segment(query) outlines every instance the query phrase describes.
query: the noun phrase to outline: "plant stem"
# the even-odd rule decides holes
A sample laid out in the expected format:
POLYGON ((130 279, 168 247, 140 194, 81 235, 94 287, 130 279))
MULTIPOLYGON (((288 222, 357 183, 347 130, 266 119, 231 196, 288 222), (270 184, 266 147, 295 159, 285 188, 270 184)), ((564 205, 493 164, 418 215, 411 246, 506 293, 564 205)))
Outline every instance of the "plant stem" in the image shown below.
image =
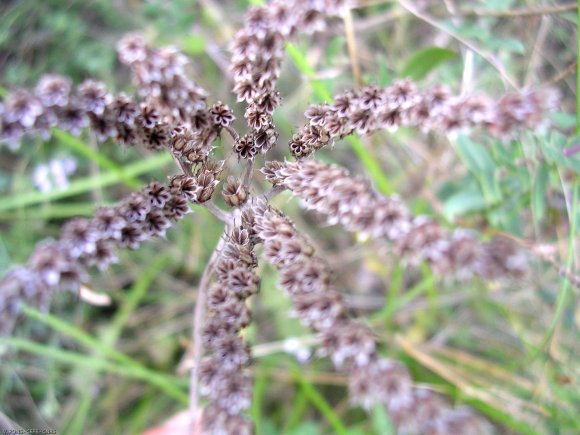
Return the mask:
POLYGON ((437 29, 447 34, 477 54, 490 64, 500 75, 506 83, 518 91, 519 87, 516 80, 510 76, 503 65, 491 54, 481 49, 468 40, 463 37, 456 32, 449 29, 442 25, 436 20, 423 12, 418 10, 413 4, 405 0, 398 0, 400 5, 407 10, 413 15, 437 29))
POLYGON ((246 165, 244 173, 242 182, 244 187, 248 190, 250 185, 252 173, 254 165, 254 161, 249 159, 246 163, 246 165))
POLYGON ((213 203, 209 201, 202 204, 200 204, 204 207, 215 217, 226 224, 230 224, 230 223, 232 219, 232 215, 229 213, 224 211, 217 206, 213 203))
POLYGON ((190 405, 191 433, 196 433, 195 429, 200 415, 198 408, 198 389, 199 367, 203 351, 201 339, 205 315, 207 291, 211 279, 215 270, 217 260, 225 242, 229 229, 229 225, 225 230, 212 254, 201 278, 198 288, 198 294, 193 315, 192 340, 192 364, 190 376, 190 405))
POLYGON ((350 10, 347 10, 345 13, 343 18, 345 27, 345 32, 346 36, 349 55, 351 63, 352 74, 357 87, 359 89, 362 85, 362 79, 361 72, 357 57, 357 51, 354 27, 352 15, 350 10))
POLYGON ((239 139, 239 135, 235 129, 230 126, 228 126, 223 128, 227 131, 234 141, 235 142, 237 142, 239 139))

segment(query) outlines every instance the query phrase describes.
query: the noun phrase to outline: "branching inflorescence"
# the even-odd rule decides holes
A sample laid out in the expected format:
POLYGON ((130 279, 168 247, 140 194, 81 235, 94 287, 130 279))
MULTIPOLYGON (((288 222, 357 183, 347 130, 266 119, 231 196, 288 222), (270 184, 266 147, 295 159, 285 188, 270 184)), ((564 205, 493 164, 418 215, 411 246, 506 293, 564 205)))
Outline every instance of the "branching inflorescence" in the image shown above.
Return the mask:
POLYGON ((434 220, 426 216, 412 216, 397 196, 385 196, 378 194, 364 178, 350 176, 345 169, 313 160, 305 160, 296 162, 267 162, 262 172, 274 184, 283 186, 299 197, 307 208, 315 210, 325 216, 330 224, 340 223, 349 231, 363 234, 373 238, 381 238, 391 242, 394 254, 412 264, 426 262, 439 274, 447 275, 452 274, 459 278, 469 278, 475 275, 490 279, 522 275, 525 271, 526 261, 524 253, 515 249, 512 244, 500 238, 488 243, 480 243, 469 231, 457 229, 450 233, 434 220))
POLYGON ((520 128, 538 128, 545 121, 544 114, 555 107, 558 100, 556 92, 549 90, 530 90, 520 93, 507 94, 496 102, 484 95, 477 94, 453 96, 445 86, 439 85, 422 92, 408 79, 396 81, 391 87, 367 86, 358 91, 349 90, 335 97, 332 104, 311 105, 304 113, 309 122, 294 135, 289 145, 293 156, 299 159, 310 155, 319 149, 332 144, 336 140, 356 132, 361 135, 370 134, 379 130, 395 131, 399 126, 418 127, 424 132, 438 131, 450 134, 466 131, 478 126, 497 136, 503 137, 512 134, 520 128))
POLYGON ((193 362, 201 393, 209 399, 202 422, 207 433, 252 433, 252 423, 244 415, 250 405, 252 384, 248 369, 251 360, 250 347, 239 333, 252 322, 247 300, 259 291, 255 246, 263 244, 263 258, 278 270, 281 287, 292 300, 294 315, 321 336, 321 348, 337 369, 347 373, 352 403, 367 408, 379 404, 386 408, 401 432, 438 434, 453 433, 488 433, 489 426, 468 408, 453 409, 428 389, 415 388, 404 364, 382 357, 374 334, 366 324, 350 318, 342 293, 333 282, 330 267, 286 216, 269 205, 268 199, 285 188, 300 199, 306 208, 316 210, 332 224, 341 224, 346 230, 389 242, 392 252, 412 264, 427 263, 437 274, 466 279, 476 276, 489 280, 521 276, 526 270, 526 256, 503 238, 481 243, 474 231, 447 230, 429 216, 413 216, 397 196, 382 196, 364 177, 352 177, 345 169, 309 158, 314 152, 350 134, 370 134, 378 130, 408 126, 450 132, 478 127, 500 137, 506 136, 521 128, 535 128, 545 123, 545 114, 556 105, 554 94, 545 89, 505 95, 496 102, 482 95, 453 96, 441 85, 421 92, 410 80, 399 81, 387 88, 371 86, 337 95, 331 103, 310 106, 305 113, 308 122, 290 139, 289 148, 296 161, 268 161, 261 172, 275 187, 260 197, 251 192, 252 165, 258 154, 267 152, 277 144, 278 132, 271 115, 281 102, 277 86, 285 44, 300 31, 310 33, 324 29, 324 15, 338 16, 349 6, 345 0, 277 1, 251 9, 231 45, 235 96, 243 103, 248 131, 240 134, 233 127, 235 116, 224 103, 207 104, 208 93, 186 76, 187 59, 175 48, 151 48, 139 35, 128 35, 118 43, 119 58, 130 67, 140 96, 111 95, 103 84, 88 79, 75 89, 68 78, 46 75, 33 91, 17 90, 9 94, 0 106, 0 139, 15 149, 25 135, 48 136, 54 127, 76 134, 88 127, 100 142, 109 139, 125 145, 141 144, 152 150, 167 149, 181 170, 165 184, 155 181, 120 202, 117 207, 99 208, 92 219, 74 219, 63 226, 60 238, 40 243, 26 264, 10 271, 0 282, 0 333, 11 332, 23 303, 44 309, 57 288, 75 289, 88 280, 88 267, 103 269, 116 259, 114 248, 137 249, 142 242, 154 236, 163 236, 172 223, 187 215, 190 203, 204 205, 227 225, 207 276, 216 276, 207 288, 207 314, 200 336, 208 355, 193 362), (233 212, 222 211, 211 200, 225 168, 224 161, 214 159, 214 142, 225 131, 232 139, 234 153, 247 162, 243 178, 227 177, 221 195, 233 212))
POLYGON ((351 320, 347 314, 347 308, 341 293, 333 285, 330 268, 326 262, 315 254, 314 248, 285 215, 262 202, 256 202, 250 213, 257 236, 264 245, 264 259, 276 267, 280 275, 280 285, 293 302, 293 314, 321 335, 321 350, 328 355, 337 369, 347 373, 349 380, 349 389, 352 402, 368 409, 377 404, 385 406, 400 431, 407 433, 447 434, 452 433, 474 434, 488 432, 487 424, 467 408, 451 409, 433 393, 425 389, 414 388, 410 376, 403 364, 380 356, 376 339, 371 329, 362 322, 351 320))

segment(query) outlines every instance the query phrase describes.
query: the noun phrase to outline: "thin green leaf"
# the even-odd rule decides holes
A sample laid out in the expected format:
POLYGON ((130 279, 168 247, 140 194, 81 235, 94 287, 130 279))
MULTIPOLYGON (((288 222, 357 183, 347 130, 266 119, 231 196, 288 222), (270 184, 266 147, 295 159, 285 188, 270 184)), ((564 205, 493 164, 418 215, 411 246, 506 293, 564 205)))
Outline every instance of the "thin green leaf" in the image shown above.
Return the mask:
POLYGON ((136 178, 127 175, 123 170, 121 166, 109 159, 102 153, 88 145, 83 141, 67 132, 57 129, 53 129, 52 132, 53 137, 81 156, 87 158, 95 163, 100 167, 111 172, 116 173, 127 186, 133 189, 139 188, 142 184, 136 178))
POLYGON ((474 183, 470 183, 466 188, 450 196, 444 203, 444 215, 449 221, 453 221, 456 216, 465 214, 471 212, 485 210, 487 203, 481 192, 474 183))
POLYGON ((258 435, 262 433, 262 423, 263 419, 262 414, 262 404, 268 388, 268 383, 269 375, 267 366, 263 365, 257 372, 257 376, 255 381, 251 406, 250 412, 255 425, 256 433, 258 435))
POLYGON ((157 258, 144 268, 143 271, 128 293, 120 308, 117 312, 108 329, 103 335, 102 341, 111 347, 116 344, 131 315, 136 309, 150 287, 152 282, 159 273, 167 267, 171 260, 170 256, 164 255, 157 258))
POLYGON ((113 185, 119 183, 125 177, 132 177, 146 173, 162 167, 173 160, 168 153, 163 153, 134 163, 123 168, 122 173, 104 173, 94 177, 90 177, 74 181, 65 189, 51 191, 47 193, 37 191, 14 194, 5 198, 0 203, 0 211, 7 211, 17 209, 23 207, 68 197, 91 191, 98 188, 113 185))
POLYGON ((69 351, 65 351, 49 346, 43 345, 17 338, 0 338, 0 345, 6 345, 16 349, 28 352, 53 359, 65 364, 74 365, 91 368, 98 371, 102 371, 144 381, 158 387, 170 396, 184 404, 188 404, 189 400, 188 395, 183 389, 186 383, 181 379, 166 375, 162 375, 148 370, 143 370, 136 367, 128 367, 121 365, 112 363, 92 356, 88 356, 69 351))
POLYGON ((347 434, 347 430, 340 419, 331 406, 321 394, 317 391, 315 387, 306 380, 302 375, 299 368, 293 368, 293 377, 312 404, 326 419, 336 434, 345 435, 347 434))
MULTIPOLYGON (((561 285, 556 302, 555 312, 553 316, 547 331, 542 340, 540 345, 534 353, 529 358, 530 362, 534 360, 544 352, 550 344, 553 338, 555 332, 564 314, 564 312, 569 305, 570 291, 570 282, 566 277, 562 277, 561 281, 561 285)), ((569 214, 570 230, 568 241, 568 249, 566 267, 567 270, 571 270, 574 263, 575 247, 575 243, 577 231, 577 219, 579 212, 580 177, 576 177, 573 184, 572 205, 572 209, 569 214)))
POLYGON ((373 427, 376 434, 387 435, 395 435, 395 430, 391 421, 384 407, 382 405, 373 407, 371 416, 372 416, 373 427))
POLYGON ((533 186, 531 203, 534 216, 537 221, 541 221, 545 217, 546 205, 545 196, 549 180, 549 170, 547 165, 541 165, 538 169, 533 186))
POLYGON ((0 212, 0 220, 10 221, 17 220, 43 220, 68 218, 76 216, 92 216, 98 206, 103 206, 105 207, 113 205, 108 203, 96 204, 93 202, 89 203, 83 202, 66 204, 54 203, 50 203, 37 207, 25 208, 27 209, 10 212, 0 212))
POLYGON ((414 80, 419 80, 425 77, 432 70, 444 62, 456 56, 455 52, 451 50, 437 47, 428 47, 417 52, 409 58, 403 67, 400 73, 402 77, 409 77, 414 80))
POLYGON ((181 46, 183 51, 188 54, 193 55, 200 55, 205 51, 206 47, 206 42, 204 36, 199 34, 194 34, 186 37, 181 40, 181 46))
POLYGON ((460 135, 457 139, 456 144, 456 149, 460 157, 469 168, 478 181, 482 190, 483 196, 489 205, 498 204, 502 199, 502 193, 496 175, 497 167, 489 152, 481 145, 472 141, 464 135, 460 135))

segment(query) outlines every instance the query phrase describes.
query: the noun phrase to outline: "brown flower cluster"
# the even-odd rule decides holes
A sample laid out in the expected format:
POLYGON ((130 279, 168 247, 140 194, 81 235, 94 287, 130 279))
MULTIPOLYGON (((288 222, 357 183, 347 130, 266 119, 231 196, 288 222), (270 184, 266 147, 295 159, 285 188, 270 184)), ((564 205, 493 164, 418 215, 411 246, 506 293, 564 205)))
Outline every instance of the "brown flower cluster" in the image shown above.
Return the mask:
POLYGON ((235 118, 230 108, 221 101, 208 108, 205 91, 185 76, 186 57, 171 47, 155 49, 148 46, 140 36, 128 35, 118 44, 119 54, 122 61, 130 65, 140 93, 146 100, 140 102, 125 94, 111 95, 102 83, 87 79, 74 90, 69 79, 49 74, 40 80, 34 91, 18 90, 10 93, 0 105, 0 143, 4 142, 15 149, 24 135, 48 137, 53 126, 78 136, 84 128, 90 128, 100 142, 110 139, 125 145, 142 144, 152 150, 169 149, 176 158, 185 165, 204 162, 210 153, 213 141, 219 136, 223 128, 229 127, 235 118))
POLYGON ((382 129, 393 131, 400 126, 420 127, 424 132, 435 131, 450 133, 464 132, 478 126, 497 136, 504 137, 520 128, 537 129, 545 123, 546 116, 556 105, 558 97, 554 91, 543 89, 507 94, 495 101, 484 95, 478 94, 453 96, 447 87, 439 85, 421 92, 411 80, 403 79, 388 87, 366 86, 359 91, 349 90, 335 97, 332 104, 318 104, 310 106, 304 113, 309 122, 294 135, 288 145, 294 157, 301 158, 310 155, 317 150, 333 143, 335 139, 340 139, 355 132, 362 135, 370 134, 382 129))
POLYGON ((294 226, 290 219, 264 202, 258 200, 245 217, 253 222, 256 236, 264 246, 263 257, 277 269, 280 275, 280 285, 292 300, 294 315, 321 335, 321 346, 324 353, 329 356, 336 368, 345 372, 349 378, 349 391, 352 402, 368 409, 378 403, 386 408, 401 433, 419 433, 441 435, 454 433, 469 434, 482 434, 491 433, 488 425, 468 408, 451 409, 444 401, 429 390, 415 388, 406 367, 399 362, 379 356, 375 334, 363 323, 349 319, 346 305, 341 294, 333 287, 329 265, 321 258, 316 256, 313 246, 294 226))
POLYGON ((296 162, 268 162, 262 171, 268 180, 277 185, 283 186, 300 198, 306 208, 315 210, 325 216, 330 224, 340 223, 349 231, 361 233, 374 239, 383 238, 391 242, 394 253, 412 264, 426 262, 439 274, 453 274, 462 279, 478 276, 488 279, 519 276, 523 274, 527 264, 525 255, 505 239, 498 238, 486 243, 481 243, 468 231, 459 229, 449 232, 428 216, 413 216, 397 196, 385 196, 376 192, 367 180, 361 177, 351 177, 346 169, 314 160, 303 160, 296 162))
POLYGON ((10 333, 19 314, 21 304, 28 304, 42 310, 46 310, 51 297, 57 289, 69 289, 77 292, 80 285, 88 281, 87 268, 94 266, 102 270, 116 260, 115 249, 120 248, 137 249, 142 242, 154 237, 163 237, 173 221, 179 220, 190 211, 188 202, 196 199, 176 185, 174 176, 169 186, 153 181, 139 192, 132 194, 115 207, 99 208, 92 219, 77 218, 65 223, 59 240, 46 240, 38 245, 25 265, 13 269, 0 280, 0 335, 10 333))
POLYGON ((216 267, 217 282, 209 288, 208 297, 209 316, 206 321, 203 333, 203 346, 212 353, 202 364, 200 369, 201 393, 209 398, 210 404, 204 411, 203 425, 205 433, 215 433, 248 435, 252 433, 252 422, 240 414, 250 407, 252 392, 252 382, 247 370, 251 357, 249 347, 240 335, 240 331, 248 326, 251 320, 251 314, 245 300, 257 292, 259 279, 255 272, 256 260, 253 248, 253 241, 250 237, 248 229, 236 227, 225 242, 216 267))
POLYGON ((324 29, 325 23, 325 16, 340 15, 348 5, 345 0, 291 1, 276 0, 263 7, 253 7, 247 12, 243 27, 235 35, 231 45, 232 56, 230 66, 235 84, 233 90, 239 102, 246 102, 245 119, 252 132, 241 137, 236 144, 235 150, 242 159, 253 159, 256 154, 266 152, 273 147, 277 140, 278 134, 272 123, 272 113, 280 103, 280 95, 276 88, 276 83, 280 75, 285 42, 289 41, 298 32, 310 33, 324 29))
POLYGON ((219 135, 222 129, 229 127, 235 118, 229 107, 220 101, 209 108, 206 101, 207 92, 187 76, 186 71, 188 59, 174 47, 155 48, 148 46, 140 35, 126 35, 117 46, 121 61, 130 66, 134 79, 141 95, 145 100, 142 104, 143 109, 149 114, 151 127, 160 131, 165 139, 164 144, 171 148, 175 156, 187 163, 196 163, 204 160, 211 150, 212 143, 219 135))
MULTIPOLYGON (((245 103, 244 116, 249 129, 244 135, 233 130, 234 112, 221 101, 209 106, 206 92, 187 76, 187 59, 173 47, 152 48, 139 35, 128 35, 118 43, 119 59, 130 67, 140 96, 111 95, 103 84, 89 79, 75 88, 68 78, 46 75, 33 91, 15 90, 0 103, 0 142, 17 145, 24 135, 49 135, 53 126, 75 134, 88 127, 100 141, 111 139, 124 144, 142 143, 150 149, 168 149, 181 169, 166 185, 154 182, 125 199, 117 207, 99 209, 92 219, 74 219, 64 226, 59 240, 40 243, 25 265, 14 269, 0 280, 0 334, 10 332, 22 303, 45 309, 56 288, 76 289, 87 280, 87 269, 92 266, 102 269, 115 260, 115 248, 136 249, 145 239, 164 235, 169 226, 189 211, 189 203, 203 204, 227 226, 212 269, 216 280, 207 290, 208 315, 200 335, 207 353, 199 368, 201 391, 209 402, 203 413, 204 433, 251 434, 252 424, 244 415, 250 405, 252 385, 248 372, 251 351, 240 333, 252 321, 247 299, 258 291, 254 245, 263 243, 263 257, 279 271, 280 285, 293 301, 292 314, 321 335, 321 348, 337 368, 347 373, 352 402, 366 408, 379 404, 386 408, 401 433, 450 434, 487 434, 490 428, 468 409, 451 409, 442 399, 426 389, 415 388, 404 364, 381 357, 375 335, 364 323, 351 320, 342 294, 333 282, 328 263, 316 255, 313 246, 284 215, 250 193, 252 162, 247 164, 243 179, 229 177, 222 189, 223 200, 234 211, 226 212, 210 201, 224 169, 224 161, 211 161, 214 142, 224 130, 234 139, 233 150, 241 158, 251 161, 277 144, 278 133, 271 117, 281 100, 275 85, 280 75, 285 43, 301 32, 311 33, 324 28, 324 17, 340 15, 348 6, 348 0, 274 0, 264 7, 251 8, 233 40, 231 66, 237 100, 245 103)), ((350 176, 346 169, 303 158, 347 135, 408 126, 419 127, 425 131, 458 132, 478 126, 494 135, 505 136, 519 128, 538 128, 557 99, 551 91, 539 90, 505 95, 496 102, 482 95, 454 96, 441 85, 421 92, 410 80, 401 80, 386 88, 371 86, 337 95, 331 104, 311 105, 305 114, 309 122, 294 135, 289 145, 298 162, 268 162, 262 172, 275 187, 262 197, 267 199, 285 187, 302 200, 305 206, 324 215, 330 224, 340 223, 348 230, 388 241, 394 253, 411 264, 426 263, 436 272, 464 279, 476 276, 491 279, 522 275, 526 266, 526 257, 504 238, 481 243, 467 230, 448 231, 428 216, 413 216, 397 196, 380 196, 364 178, 350 176)))

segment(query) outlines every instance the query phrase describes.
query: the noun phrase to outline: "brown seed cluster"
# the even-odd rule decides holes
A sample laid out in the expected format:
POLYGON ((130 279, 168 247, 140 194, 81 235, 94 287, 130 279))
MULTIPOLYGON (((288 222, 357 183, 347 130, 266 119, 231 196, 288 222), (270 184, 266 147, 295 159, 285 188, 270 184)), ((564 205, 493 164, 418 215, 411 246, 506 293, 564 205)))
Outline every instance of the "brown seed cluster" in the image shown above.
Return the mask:
POLYGON ((227 205, 231 207, 238 207, 244 204, 247 199, 249 194, 247 188, 243 185, 242 180, 230 176, 226 181, 222 189, 222 196, 227 205))
POLYGON ((372 238, 382 238, 391 242, 394 254, 415 265, 425 261, 438 274, 452 274, 462 279, 478 276, 488 279, 519 276, 524 273, 527 263, 525 255, 505 239, 498 238, 486 243, 481 243, 468 231, 459 229, 449 232, 431 218, 424 216, 413 216, 397 196, 385 196, 376 192, 365 178, 350 176, 347 170, 335 165, 328 165, 315 160, 303 160, 298 162, 268 162, 262 171, 271 183, 283 186, 301 199, 306 208, 315 210, 325 216, 330 224, 341 223, 348 231, 359 232, 372 238))
POLYGON ((251 357, 249 347, 240 335, 240 331, 248 326, 251 320, 251 314, 246 302, 247 298, 257 293, 259 280, 254 270, 257 264, 248 228, 236 227, 226 240, 216 268, 216 283, 209 288, 208 297, 209 316, 206 321, 203 333, 203 346, 212 353, 203 361, 200 369, 201 393, 209 398, 210 404, 204 411, 203 424, 205 433, 215 433, 248 435, 252 433, 252 423, 241 414, 249 408, 252 394, 252 382, 247 370, 251 357))
MULTIPOLYGON (((25 265, 11 270, 0 282, 0 334, 10 332, 23 302, 45 310, 56 288, 78 289, 87 279, 87 269, 93 265, 102 270, 115 260, 115 248, 137 249, 142 242, 154 236, 163 236, 173 221, 181 219, 189 210, 189 203, 203 204, 226 223, 226 235, 215 264, 215 280, 208 289, 208 314, 201 337, 207 353, 200 367, 201 392, 210 400, 203 414, 204 432, 215 434, 251 434, 252 424, 244 415, 250 407, 252 385, 248 370, 250 351, 240 332, 252 321, 247 299, 259 291, 254 246, 262 242, 264 258, 278 270, 281 286, 293 302, 292 314, 321 335, 321 347, 337 369, 347 373, 352 402, 367 409, 378 403, 386 408, 401 433, 450 434, 489 434, 489 427, 468 408, 453 409, 430 390, 415 388, 404 364, 380 356, 376 337, 367 325, 349 318, 343 295, 334 284, 329 266, 287 217, 249 193, 250 170, 242 180, 229 176, 222 190, 222 198, 234 211, 227 213, 210 202, 224 168, 224 161, 212 161, 213 143, 225 129, 234 139, 234 152, 247 161, 274 148, 279 137, 271 116, 282 100, 275 86, 280 75, 284 45, 300 32, 311 33, 325 28, 325 16, 340 16, 350 5, 349 0, 273 0, 264 7, 251 7, 231 46, 231 68, 237 101, 245 103, 244 117, 249 130, 241 135, 233 129, 234 112, 222 101, 209 106, 206 92, 187 76, 188 59, 173 47, 152 48, 139 35, 128 35, 117 44, 120 60, 130 67, 140 96, 111 95, 103 84, 89 79, 75 87, 68 78, 46 75, 32 91, 14 90, 0 104, 0 141, 16 147, 24 135, 49 136, 52 126, 76 134, 89 127, 101 142, 110 138, 124 144, 142 143, 151 150, 169 149, 182 171, 169 179, 167 186, 155 181, 122 201, 117 207, 99 209, 91 219, 74 219, 63 226, 60 239, 39 244, 25 265)), ((468 230, 449 231, 427 216, 413 216, 397 196, 380 196, 363 177, 351 177, 345 169, 303 158, 351 133, 370 134, 380 129, 394 130, 400 126, 420 127, 423 131, 461 132, 477 126, 501 138, 520 128, 538 128, 558 100, 552 91, 538 90, 509 94, 496 101, 482 95, 453 96, 443 85, 420 91, 412 81, 401 80, 386 88, 371 86, 337 95, 332 103, 312 105, 304 113, 309 122, 294 135, 288 146, 298 162, 268 162, 262 172, 276 187, 288 189, 302 200, 305 206, 324 215, 330 224, 342 224, 347 230, 389 241, 395 255, 414 265, 425 261, 435 272, 465 279, 474 276, 492 279, 522 275, 526 266, 526 257, 504 238, 481 244, 468 230)))
POLYGON ((146 100, 141 104, 149 113, 150 123, 159 130, 163 130, 164 143, 168 146, 176 157, 186 164, 194 164, 204 161, 211 151, 213 142, 220 134, 223 128, 228 128, 235 119, 233 112, 226 104, 219 102, 208 108, 206 91, 188 77, 186 73, 187 58, 173 47, 154 48, 147 45, 140 35, 128 35, 119 42, 118 49, 120 60, 130 66, 141 96, 146 100))
POLYGON ((303 158, 343 137, 355 133, 362 135, 370 134, 383 129, 394 132, 399 126, 419 127, 423 132, 434 131, 446 133, 466 132, 478 126, 497 136, 505 137, 521 128, 536 129, 545 124, 546 114, 556 107, 558 96, 554 91, 543 89, 525 91, 521 93, 506 94, 497 101, 480 94, 453 96, 445 86, 439 85, 422 92, 408 79, 398 81, 388 87, 367 86, 358 91, 350 90, 335 97, 332 104, 318 104, 310 106, 304 113, 309 122, 294 135, 289 143, 290 150, 295 158, 303 158))
MULTIPOLYGON (((41 79, 33 92, 18 90, 9 94, 0 106, 0 143, 4 142, 15 149, 25 135, 49 137, 51 128, 57 127, 78 136, 84 128, 90 128, 100 142, 111 139, 126 145, 142 144, 151 150, 170 149, 175 158, 187 165, 204 162, 211 151, 213 142, 220 134, 223 128, 229 127, 235 118, 231 109, 221 101, 207 108, 205 91, 185 75, 186 58, 174 48, 168 47, 154 49, 146 45, 142 37, 130 34, 118 43, 119 58, 131 67, 135 81, 144 100, 139 102, 132 97, 122 93, 116 96, 110 94, 103 83, 87 80, 74 89, 69 79, 49 74, 41 79)), ((256 141, 264 146, 272 145, 272 140, 263 138, 256 141)))
POLYGON ((333 286, 329 268, 326 262, 316 255, 313 247, 287 217, 264 202, 258 200, 246 214, 246 219, 254 223, 255 236, 264 246, 263 257, 270 263, 275 266, 280 275, 280 285, 292 300, 294 315, 321 335, 321 349, 329 356, 335 367, 348 375, 350 396, 353 403, 368 409, 377 404, 384 405, 401 433, 444 434, 458 433, 465 434, 482 434, 491 433, 486 423, 467 408, 452 409, 431 391, 415 388, 406 367, 399 362, 380 357, 375 336, 365 324, 348 318, 346 305, 341 294, 333 286))
POLYGON ((207 92, 191 80, 186 74, 187 58, 174 47, 153 48, 148 45, 141 35, 132 34, 124 37, 117 45, 120 60, 131 68, 134 79, 141 95, 145 100, 148 106, 157 108, 163 117, 171 118, 176 123, 193 123, 195 118, 202 113, 209 125, 209 112, 206 102, 207 92))
POLYGON ((77 292, 81 283, 88 282, 87 268, 95 266, 102 271, 116 259, 115 250, 119 248, 137 249, 141 243, 153 237, 163 237, 173 221, 179 220, 190 211, 188 203, 196 199, 173 187, 173 179, 170 187, 154 181, 138 192, 132 194, 115 207, 99 208, 92 219, 77 218, 65 223, 59 240, 46 240, 38 245, 25 265, 13 269, 0 280, 0 335, 10 333, 19 315, 21 304, 28 304, 42 310, 47 309, 52 294, 58 289, 69 289, 77 292))
POLYGON ((278 0, 269 3, 266 7, 253 7, 247 12, 243 27, 235 35, 230 48, 232 53, 230 68, 233 74, 235 84, 233 89, 238 101, 247 103, 246 110, 244 115, 251 132, 236 143, 235 150, 241 158, 252 159, 256 154, 267 152, 276 142, 278 135, 272 123, 272 113, 280 103, 280 95, 276 88, 276 83, 280 75, 285 42, 291 40, 298 31, 308 33, 322 30, 325 25, 325 16, 340 15, 348 5, 348 1, 341 0, 303 1, 286 1, 278 0))

